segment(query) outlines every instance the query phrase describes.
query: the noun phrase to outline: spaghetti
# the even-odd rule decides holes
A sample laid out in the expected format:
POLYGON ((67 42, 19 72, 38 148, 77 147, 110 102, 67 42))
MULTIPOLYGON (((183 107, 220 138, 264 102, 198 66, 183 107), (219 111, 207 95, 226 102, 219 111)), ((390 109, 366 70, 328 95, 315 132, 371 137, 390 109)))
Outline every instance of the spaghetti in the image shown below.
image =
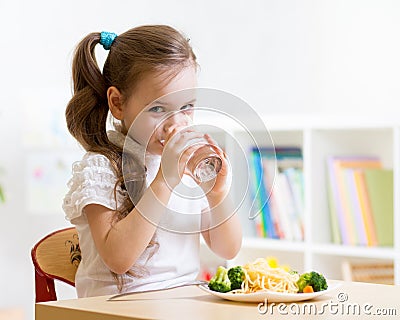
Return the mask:
POLYGON ((292 273, 279 266, 271 267, 267 259, 259 258, 254 261, 243 266, 243 269, 245 274, 245 278, 240 289, 232 291, 232 293, 252 293, 263 290, 285 293, 298 293, 298 287, 296 283, 300 276, 296 273, 292 273))

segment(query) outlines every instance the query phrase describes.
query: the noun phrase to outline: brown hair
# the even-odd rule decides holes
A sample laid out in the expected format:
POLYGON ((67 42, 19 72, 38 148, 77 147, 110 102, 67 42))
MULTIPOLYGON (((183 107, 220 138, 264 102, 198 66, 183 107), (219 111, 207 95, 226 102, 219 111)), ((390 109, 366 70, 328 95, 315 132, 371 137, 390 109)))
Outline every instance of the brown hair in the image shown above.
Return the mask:
MULTIPOLYGON (((117 176, 117 182, 114 189, 114 194, 116 199, 116 189, 118 185, 125 189, 122 171, 122 149, 110 142, 107 136, 106 128, 109 111, 107 96, 107 89, 111 86, 115 86, 122 94, 124 101, 129 98, 138 82, 145 76, 154 72, 165 72, 174 75, 188 65, 196 65, 196 59, 188 40, 179 32, 171 27, 163 25, 147 25, 131 29, 116 37, 112 44, 102 72, 99 67, 95 55, 95 47, 100 41, 100 33, 91 33, 81 40, 75 51, 72 66, 73 96, 66 107, 66 119, 68 130, 77 141, 88 151, 100 153, 108 158, 117 176)), ((135 207, 128 196, 123 204, 117 204, 115 217, 118 221, 124 217, 135 207)))

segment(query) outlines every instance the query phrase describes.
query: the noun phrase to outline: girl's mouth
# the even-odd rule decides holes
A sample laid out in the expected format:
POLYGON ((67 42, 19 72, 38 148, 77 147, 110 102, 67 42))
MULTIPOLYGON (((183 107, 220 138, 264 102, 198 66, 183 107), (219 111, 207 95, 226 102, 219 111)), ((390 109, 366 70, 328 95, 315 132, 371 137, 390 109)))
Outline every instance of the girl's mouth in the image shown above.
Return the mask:
POLYGON ((165 142, 165 139, 160 139, 159 141, 162 146, 164 146, 165 142))

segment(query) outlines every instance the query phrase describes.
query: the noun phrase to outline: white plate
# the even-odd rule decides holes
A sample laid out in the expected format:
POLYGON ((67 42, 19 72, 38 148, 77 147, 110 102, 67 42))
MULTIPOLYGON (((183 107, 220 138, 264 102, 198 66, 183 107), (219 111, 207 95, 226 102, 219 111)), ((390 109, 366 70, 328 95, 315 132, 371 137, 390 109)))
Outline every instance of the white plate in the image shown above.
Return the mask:
POLYGON ((269 302, 294 302, 308 300, 324 295, 336 289, 341 286, 341 283, 337 283, 331 284, 328 281, 328 289, 322 291, 311 293, 283 293, 267 291, 263 291, 252 293, 245 294, 233 293, 222 293, 210 290, 206 285, 199 285, 200 289, 208 293, 223 299, 234 301, 243 302, 265 302, 265 298, 269 302))

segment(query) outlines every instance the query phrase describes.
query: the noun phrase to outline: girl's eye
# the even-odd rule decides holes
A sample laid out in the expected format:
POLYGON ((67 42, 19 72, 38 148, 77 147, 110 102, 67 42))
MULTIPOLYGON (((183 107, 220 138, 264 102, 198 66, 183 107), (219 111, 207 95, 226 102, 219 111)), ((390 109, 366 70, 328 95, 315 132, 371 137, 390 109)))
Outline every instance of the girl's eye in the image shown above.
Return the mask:
POLYGON ((164 108, 160 106, 154 106, 150 108, 149 111, 152 112, 157 112, 155 113, 163 112, 164 110, 164 108))
POLYGON ((189 104, 181 107, 181 110, 186 111, 193 111, 192 108, 193 110, 194 106, 193 104, 189 104))

